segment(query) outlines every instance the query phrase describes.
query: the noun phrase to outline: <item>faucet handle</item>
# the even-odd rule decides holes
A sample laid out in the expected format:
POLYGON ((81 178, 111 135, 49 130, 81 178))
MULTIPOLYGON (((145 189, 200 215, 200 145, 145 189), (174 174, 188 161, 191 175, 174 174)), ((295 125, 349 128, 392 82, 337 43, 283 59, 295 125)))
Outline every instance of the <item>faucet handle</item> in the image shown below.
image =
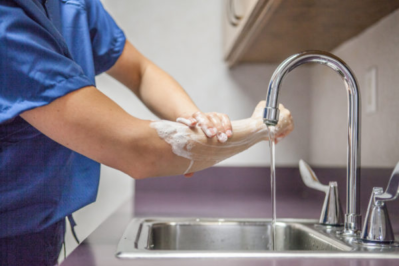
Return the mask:
POLYGON ((299 161, 299 169, 303 182, 309 187, 323 192, 327 195, 325 197, 321 214, 319 221, 320 224, 334 226, 339 226, 343 225, 344 221, 344 217, 338 194, 338 186, 337 182, 330 182, 329 185, 325 185, 321 184, 316 175, 308 164, 302 160, 299 161))
POLYGON ((382 202, 395 200, 399 195, 399 162, 398 162, 392 173, 386 189, 385 192, 380 195, 376 195, 375 198, 376 201, 384 201, 382 202))
POLYGON ((309 165, 304 161, 300 159, 299 164, 299 168, 302 179, 305 184, 306 185, 311 188, 327 193, 329 190, 329 186, 321 184, 316 175, 309 165))
POLYGON ((367 211, 366 218, 363 228, 362 233, 361 239, 366 242, 379 243, 385 244, 386 243, 390 244, 394 243, 395 239, 387 207, 385 203, 387 201, 395 200, 399 195, 399 161, 394 169, 385 192, 383 192, 383 189, 379 187, 374 187, 371 195, 367 211))

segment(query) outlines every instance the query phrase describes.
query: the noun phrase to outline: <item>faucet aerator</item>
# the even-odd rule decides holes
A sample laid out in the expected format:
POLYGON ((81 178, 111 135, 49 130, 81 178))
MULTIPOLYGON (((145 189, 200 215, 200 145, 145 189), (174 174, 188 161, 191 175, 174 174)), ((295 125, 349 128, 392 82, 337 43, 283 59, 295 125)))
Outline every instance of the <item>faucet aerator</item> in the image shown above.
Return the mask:
POLYGON ((266 125, 269 126, 273 126, 277 125, 277 124, 279 120, 279 110, 278 108, 270 107, 266 107, 264 110, 263 120, 266 125))

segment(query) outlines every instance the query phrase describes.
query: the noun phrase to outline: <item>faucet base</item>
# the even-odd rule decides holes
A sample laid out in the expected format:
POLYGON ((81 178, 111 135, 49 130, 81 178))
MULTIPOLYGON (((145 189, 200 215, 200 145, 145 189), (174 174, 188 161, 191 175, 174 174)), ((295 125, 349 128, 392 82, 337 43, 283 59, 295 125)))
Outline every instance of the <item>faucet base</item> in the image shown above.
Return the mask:
POLYGON ((391 242, 384 242, 372 241, 360 239, 356 239, 352 242, 366 247, 375 248, 392 248, 399 247, 399 243, 395 241, 391 242))
POLYGON ((349 236, 356 236, 360 235, 361 229, 361 215, 355 214, 345 214, 345 218, 344 229, 341 233, 342 235, 349 236))

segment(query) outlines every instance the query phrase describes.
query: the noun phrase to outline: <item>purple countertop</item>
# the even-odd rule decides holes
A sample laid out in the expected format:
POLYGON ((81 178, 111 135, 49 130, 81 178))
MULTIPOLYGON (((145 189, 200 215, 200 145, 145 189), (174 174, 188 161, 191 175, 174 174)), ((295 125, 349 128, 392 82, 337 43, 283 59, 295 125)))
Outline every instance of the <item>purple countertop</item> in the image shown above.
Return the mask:
MULTIPOLYGON (((265 168, 253 168, 215 167, 198 173, 192 178, 188 179, 181 176, 173 177, 156 178, 136 181, 136 189, 133 208, 132 199, 124 204, 92 233, 61 265, 66 266, 74 266, 83 265, 87 266, 124 265, 205 265, 209 266, 216 265, 220 266, 227 265, 275 265, 279 266, 292 265, 327 265, 372 266, 399 265, 399 260, 383 259, 378 260, 362 259, 320 259, 312 258, 290 259, 275 258, 263 259, 244 258, 226 259, 148 259, 122 260, 115 258, 116 247, 127 225, 133 217, 203 217, 226 218, 271 218, 269 169, 265 168)), ((277 218, 303 218, 318 219, 324 198, 323 193, 311 190, 303 185, 297 168, 278 168, 277 173, 277 218)), ((378 186, 385 187, 392 169, 362 169, 362 213, 364 217, 372 186, 378 186)), ((346 184, 345 169, 326 168, 314 169, 321 182, 338 181, 342 205, 345 211, 345 196, 346 184)), ((396 200, 388 205, 395 234, 399 234, 399 204, 396 200)))

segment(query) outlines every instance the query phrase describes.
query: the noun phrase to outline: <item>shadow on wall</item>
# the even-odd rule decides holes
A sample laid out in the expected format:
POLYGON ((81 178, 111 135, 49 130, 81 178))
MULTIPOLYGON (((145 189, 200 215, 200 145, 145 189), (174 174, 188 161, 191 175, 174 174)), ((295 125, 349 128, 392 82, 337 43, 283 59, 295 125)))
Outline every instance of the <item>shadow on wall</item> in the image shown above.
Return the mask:
POLYGON ((239 88, 245 91, 246 96, 255 102, 265 100, 266 92, 270 79, 274 71, 278 65, 270 64, 244 64, 235 67, 229 70, 229 77, 237 84, 239 88))

